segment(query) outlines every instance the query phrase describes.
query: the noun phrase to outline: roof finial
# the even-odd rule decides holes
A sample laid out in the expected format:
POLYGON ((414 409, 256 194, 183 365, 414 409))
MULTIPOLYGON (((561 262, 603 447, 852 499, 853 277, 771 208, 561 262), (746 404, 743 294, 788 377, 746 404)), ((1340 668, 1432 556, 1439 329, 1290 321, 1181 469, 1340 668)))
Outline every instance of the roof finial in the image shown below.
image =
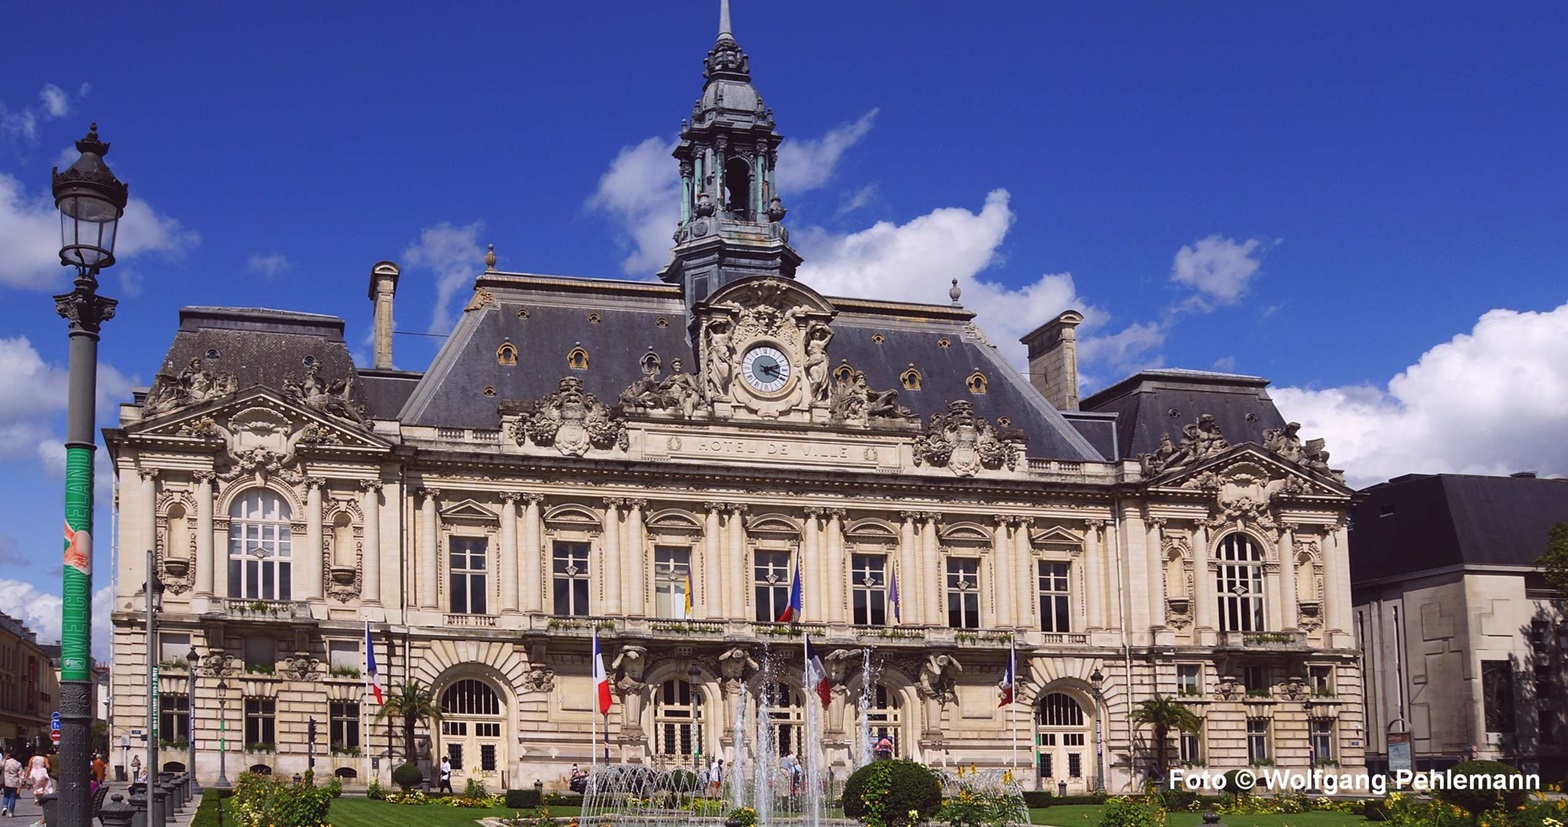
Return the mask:
POLYGON ((732 34, 730 13, 729 0, 720 0, 720 17, 718 39, 734 39, 732 34))
POLYGON ((495 253, 493 244, 489 244, 487 253, 484 258, 487 272, 494 272, 497 261, 497 257, 495 253))
POLYGON ((959 300, 962 292, 958 286, 958 279, 954 278, 951 283, 949 294, 951 301, 954 306, 959 306, 959 300))

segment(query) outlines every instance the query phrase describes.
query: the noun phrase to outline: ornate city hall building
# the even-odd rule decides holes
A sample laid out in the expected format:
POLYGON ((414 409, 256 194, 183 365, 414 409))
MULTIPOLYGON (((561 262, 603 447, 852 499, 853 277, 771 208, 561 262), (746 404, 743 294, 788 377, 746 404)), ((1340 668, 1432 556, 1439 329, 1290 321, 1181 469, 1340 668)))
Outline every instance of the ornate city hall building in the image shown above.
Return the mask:
POLYGON ((1203 721, 1202 731, 1170 736, 1173 761, 1217 768, 1363 761, 1361 674, 1353 642, 1345 520, 1352 498, 1319 441, 1302 441, 1255 377, 1176 370, 1146 371, 1079 401, 1072 311, 1028 334, 1028 375, 1005 362, 965 308, 955 280, 949 305, 824 296, 799 279, 774 170, 781 137, 726 24, 706 59, 705 83, 674 152, 683 188, 671 261, 650 281, 575 278, 497 271, 492 253, 452 334, 425 371, 393 368, 392 310, 400 269, 390 261, 370 268, 374 366, 354 365, 339 317, 258 309, 187 307, 154 384, 125 405, 107 439, 117 477, 119 549, 113 627, 115 743, 141 725, 145 659, 158 660, 164 761, 184 762, 192 717, 199 777, 210 784, 223 758, 229 779, 253 765, 290 775, 308 766, 364 782, 404 758, 401 727, 381 718, 367 687, 367 640, 385 688, 409 679, 431 689, 443 715, 418 727, 418 759, 453 757, 457 784, 479 776, 490 788, 563 784, 569 766, 603 760, 673 767, 758 749, 752 721, 760 699, 779 754, 817 744, 840 778, 885 734, 898 754, 936 765, 1012 766, 1054 790, 1125 789, 1155 764, 1151 729, 1130 723, 1133 707, 1158 695, 1177 698, 1203 721), (144 636, 148 548, 164 591, 156 646, 144 636), (596 712, 590 647, 597 633, 615 696, 607 718, 596 712), (802 683, 803 637, 825 660, 830 702, 802 683), (1016 703, 999 706, 999 687, 1016 652, 1016 703))

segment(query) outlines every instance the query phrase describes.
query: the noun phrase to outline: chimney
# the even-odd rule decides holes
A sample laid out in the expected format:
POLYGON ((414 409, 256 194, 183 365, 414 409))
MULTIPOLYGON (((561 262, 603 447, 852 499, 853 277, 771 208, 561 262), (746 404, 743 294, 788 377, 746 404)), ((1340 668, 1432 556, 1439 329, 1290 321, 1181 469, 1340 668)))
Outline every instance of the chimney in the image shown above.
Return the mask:
POLYGON ((1075 327, 1085 319, 1082 313, 1068 309, 1056 318, 1025 335, 1020 341, 1027 346, 1030 382, 1057 410, 1079 410, 1079 402, 1075 327))
POLYGON ((393 300, 400 272, 398 265, 390 261, 380 261, 373 266, 369 286, 369 297, 373 302, 373 342, 374 346, 373 365, 375 369, 392 369, 393 300))

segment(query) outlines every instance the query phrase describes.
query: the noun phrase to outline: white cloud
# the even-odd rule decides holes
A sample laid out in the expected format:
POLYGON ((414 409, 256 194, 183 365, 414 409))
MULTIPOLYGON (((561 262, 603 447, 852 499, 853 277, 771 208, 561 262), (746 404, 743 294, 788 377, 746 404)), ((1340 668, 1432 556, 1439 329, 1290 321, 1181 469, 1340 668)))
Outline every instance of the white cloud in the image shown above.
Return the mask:
POLYGON ((454 322, 450 306, 452 298, 461 290, 469 287, 477 274, 482 271, 484 250, 477 241, 477 235, 483 228, 484 222, 478 221, 460 228, 445 222, 423 229, 418 242, 409 246, 403 253, 405 267, 429 269, 435 275, 437 298, 428 332, 442 334, 449 332, 454 322))
POLYGON ((60 118, 70 113, 70 101, 68 93, 52 83, 46 83, 39 93, 40 98, 43 102, 45 114, 50 118, 60 118))
POLYGON ((291 264, 286 255, 278 251, 267 255, 254 254, 249 259, 249 269, 268 279, 272 279, 285 272, 290 268, 291 264))
POLYGON ((1462 473, 1499 474, 1531 469, 1545 475, 1568 475, 1568 442, 1563 439, 1564 412, 1568 407, 1568 303, 1543 313, 1496 309, 1482 315, 1472 330, 1434 347, 1381 388, 1368 384, 1321 389, 1283 387, 1270 391, 1284 417, 1301 422, 1305 435, 1326 437, 1333 467, 1345 469, 1349 483, 1361 487, 1405 473, 1462 473))
POLYGON ((801 193, 821 187, 830 180, 845 152, 866 135, 873 125, 879 110, 873 109, 854 121, 839 125, 819 139, 786 140, 778 149, 777 181, 780 194, 786 198, 795 193, 801 193))
POLYGON ((1180 248, 1174 258, 1170 277, 1172 281, 1192 287, 1203 296, 1223 304, 1232 304, 1242 295, 1260 267, 1264 243, 1257 239, 1249 239, 1243 242, 1212 235, 1180 248))
MULTIPOLYGON (((19 180, 0 172, 0 285, 28 289, 52 290, 66 281, 72 272, 59 264, 59 215, 48 193, 29 194, 19 180)), ((185 228, 179 221, 159 214, 145 201, 131 198, 119 226, 115 255, 120 262, 147 253, 179 255, 200 243, 199 233, 185 228)))
MULTIPOLYGON (((62 599, 59 594, 43 590, 29 583, 12 579, 0 579, 0 611, 19 620, 35 633, 39 644, 54 644, 60 640, 62 599)), ((91 603, 92 623, 92 655, 95 661, 108 661, 111 633, 110 614, 112 610, 113 586, 105 586, 94 592, 91 603)))
MULTIPOLYGON (((26 337, 0 339, 0 387, 12 389, 10 393, 0 394, 0 457, 37 456, 45 460, 45 467, 52 467, 52 452, 59 451, 59 470, 63 476, 63 455, 62 438, 56 432, 67 401, 67 368, 46 363, 26 337)), ((98 372, 96 416, 100 422, 114 422, 119 402, 130 397, 131 390, 137 383, 106 363, 99 363, 98 372)))
POLYGON ((875 182, 858 188, 846 195, 834 215, 842 217, 842 216, 866 206, 879 194, 879 187, 875 182))

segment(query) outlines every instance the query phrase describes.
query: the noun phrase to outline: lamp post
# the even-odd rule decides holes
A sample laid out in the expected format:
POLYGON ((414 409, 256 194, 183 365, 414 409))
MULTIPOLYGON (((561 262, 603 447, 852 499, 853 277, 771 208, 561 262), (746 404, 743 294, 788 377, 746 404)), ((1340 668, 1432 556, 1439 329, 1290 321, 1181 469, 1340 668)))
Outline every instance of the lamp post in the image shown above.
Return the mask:
POLYGON ((700 765, 701 747, 701 732, 698 717, 699 712, 698 703, 698 690, 697 686, 700 675, 700 668, 693 662, 688 668, 687 672, 689 679, 689 694, 691 717, 691 747, 693 772, 698 773, 700 765))
POLYGON ((215 787, 219 789, 228 789, 230 784, 226 776, 226 716, 225 711, 227 683, 220 678, 217 685, 219 713, 219 767, 218 776, 215 782, 215 787))
POLYGON ((1101 684, 1104 679, 1103 673, 1096 667, 1089 677, 1095 688, 1099 708, 1095 717, 1096 778, 1095 783, 1095 793, 1105 793, 1104 770, 1102 715, 1104 705, 1101 684))
POLYGON ((146 552, 147 580, 144 584, 146 603, 147 679, 148 683, 147 702, 147 757, 145 767, 147 782, 146 795, 147 823, 151 825, 158 824, 153 786, 157 777, 157 760, 161 733, 159 727, 158 661, 160 657, 156 625, 156 617, 161 608, 162 593, 164 589, 155 567, 155 552, 150 549, 146 552))
POLYGON ((199 664, 199 655, 193 644, 186 656, 188 671, 188 693, 187 697, 188 715, 188 764, 187 769, 194 784, 196 777, 196 732, 195 697, 197 685, 197 668, 199 664))
POLYGON ((56 312, 69 322, 69 366, 66 441, 66 482, 62 600, 60 696, 61 732, 59 819, 66 824, 87 824, 90 818, 89 775, 92 719, 91 622, 94 422, 97 352, 100 325, 113 316, 117 301, 96 294, 98 270, 112 265, 117 225, 128 199, 128 186, 116 179, 102 159, 110 147, 99 140, 94 123, 86 136, 75 144, 81 157, 65 171, 52 170, 52 192, 61 215, 61 264, 78 269, 71 292, 54 296, 56 312))

